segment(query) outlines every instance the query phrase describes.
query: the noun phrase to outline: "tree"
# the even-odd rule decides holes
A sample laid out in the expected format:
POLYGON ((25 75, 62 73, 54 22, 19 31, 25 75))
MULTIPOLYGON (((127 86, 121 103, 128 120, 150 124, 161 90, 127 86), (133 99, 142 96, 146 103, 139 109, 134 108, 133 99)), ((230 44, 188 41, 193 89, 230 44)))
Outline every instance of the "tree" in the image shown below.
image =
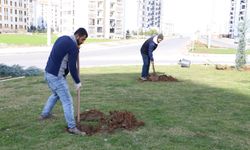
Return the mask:
POLYGON ((159 33, 157 31, 156 29, 152 29, 148 30, 146 33, 145 31, 145 35, 151 36, 159 33))
POLYGON ((245 66, 247 57, 246 52, 246 32, 247 28, 246 25, 246 21, 243 21, 239 23, 238 31, 239 35, 239 42, 236 55, 236 59, 235 61, 237 70, 239 70, 245 66))

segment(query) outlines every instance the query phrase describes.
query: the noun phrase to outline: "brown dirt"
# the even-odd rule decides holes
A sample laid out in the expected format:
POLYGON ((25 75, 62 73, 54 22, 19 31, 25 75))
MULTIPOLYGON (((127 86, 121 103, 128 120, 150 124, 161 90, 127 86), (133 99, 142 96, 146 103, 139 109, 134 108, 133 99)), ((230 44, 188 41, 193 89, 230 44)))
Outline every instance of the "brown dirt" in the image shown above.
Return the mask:
POLYGON ((246 71, 250 71, 250 66, 248 65, 249 66, 245 66, 244 69, 246 71))
POLYGON ((177 82, 178 80, 170 75, 164 75, 166 74, 161 75, 155 74, 150 74, 148 78, 148 81, 152 81, 156 82, 156 81, 171 82, 177 82))
POLYGON ((144 122, 142 121, 138 121, 132 113, 127 111, 110 111, 108 116, 97 110, 93 109, 91 110, 80 113, 80 122, 77 126, 79 130, 83 131, 88 135, 93 135, 93 134, 105 132, 110 133, 114 132, 115 130, 120 128, 122 129, 131 130, 144 125, 144 122))
POLYGON ((222 65, 216 64, 218 65, 215 65, 216 70, 232 70, 236 68, 234 66, 222 65))
MULTIPOLYGON (((217 64, 216 66, 215 64, 215 69, 218 70, 235 70, 236 69, 235 66, 223 65, 221 65, 217 64)), ((250 71, 250 65, 248 65, 244 66, 244 67, 239 70, 241 71, 250 71)))

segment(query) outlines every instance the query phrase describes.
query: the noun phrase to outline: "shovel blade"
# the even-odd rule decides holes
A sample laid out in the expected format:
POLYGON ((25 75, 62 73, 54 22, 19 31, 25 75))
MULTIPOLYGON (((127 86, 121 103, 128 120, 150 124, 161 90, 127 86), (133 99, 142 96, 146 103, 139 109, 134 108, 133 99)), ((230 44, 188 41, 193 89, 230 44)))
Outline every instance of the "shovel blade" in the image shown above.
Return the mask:
POLYGON ((159 76, 155 74, 152 74, 149 76, 149 80, 154 81, 158 81, 159 80, 159 76))

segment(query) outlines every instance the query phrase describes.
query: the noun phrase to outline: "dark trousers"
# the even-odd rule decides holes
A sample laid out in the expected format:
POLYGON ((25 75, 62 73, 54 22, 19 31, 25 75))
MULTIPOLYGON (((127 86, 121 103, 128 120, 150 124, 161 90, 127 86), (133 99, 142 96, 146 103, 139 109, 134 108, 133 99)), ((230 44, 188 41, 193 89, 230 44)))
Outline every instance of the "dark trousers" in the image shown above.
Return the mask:
POLYGON ((150 59, 148 55, 144 54, 141 53, 143 61, 143 63, 141 77, 146 77, 144 78, 148 77, 149 73, 150 63, 150 59))

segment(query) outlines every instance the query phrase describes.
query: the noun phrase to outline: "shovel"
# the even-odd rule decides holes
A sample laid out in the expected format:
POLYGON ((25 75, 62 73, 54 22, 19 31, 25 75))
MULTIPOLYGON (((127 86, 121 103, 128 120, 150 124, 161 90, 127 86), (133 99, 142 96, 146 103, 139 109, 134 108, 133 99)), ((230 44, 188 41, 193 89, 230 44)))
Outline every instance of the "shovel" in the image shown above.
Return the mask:
POLYGON ((156 74, 155 69, 154 63, 152 63, 152 66, 153 72, 150 76, 151 81, 158 81, 159 80, 159 76, 156 74))
MULTIPOLYGON (((80 87, 77 91, 77 123, 80 124, 80 87)), ((78 53, 77 63, 78 75, 80 79, 80 64, 79 59, 79 55, 78 53)))

